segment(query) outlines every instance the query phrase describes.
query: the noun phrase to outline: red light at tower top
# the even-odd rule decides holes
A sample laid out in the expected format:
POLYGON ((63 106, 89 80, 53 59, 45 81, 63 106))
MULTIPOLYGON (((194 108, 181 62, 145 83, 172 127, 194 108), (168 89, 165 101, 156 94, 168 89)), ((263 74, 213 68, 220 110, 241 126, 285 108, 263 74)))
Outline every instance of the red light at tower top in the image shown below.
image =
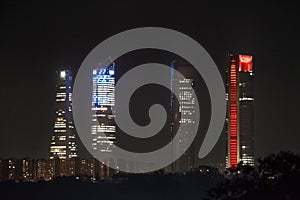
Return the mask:
POLYGON ((239 55, 239 71, 250 72, 252 72, 252 63, 253 57, 249 55, 239 55))

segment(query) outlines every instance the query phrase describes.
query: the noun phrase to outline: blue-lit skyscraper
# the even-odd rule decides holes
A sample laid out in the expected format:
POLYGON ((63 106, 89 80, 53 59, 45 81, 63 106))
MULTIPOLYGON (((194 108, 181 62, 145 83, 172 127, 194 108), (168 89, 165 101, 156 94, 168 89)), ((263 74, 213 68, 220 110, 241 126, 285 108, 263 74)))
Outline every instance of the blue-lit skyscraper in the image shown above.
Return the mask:
POLYGON ((93 114, 92 119, 91 133, 92 135, 92 146, 93 150, 107 153, 112 152, 113 147, 116 140, 116 132, 115 115, 112 110, 115 105, 115 64, 113 63, 105 68, 98 68, 93 70, 93 74, 92 103, 91 107, 95 114, 93 114), (104 133, 106 138, 100 135, 104 133))

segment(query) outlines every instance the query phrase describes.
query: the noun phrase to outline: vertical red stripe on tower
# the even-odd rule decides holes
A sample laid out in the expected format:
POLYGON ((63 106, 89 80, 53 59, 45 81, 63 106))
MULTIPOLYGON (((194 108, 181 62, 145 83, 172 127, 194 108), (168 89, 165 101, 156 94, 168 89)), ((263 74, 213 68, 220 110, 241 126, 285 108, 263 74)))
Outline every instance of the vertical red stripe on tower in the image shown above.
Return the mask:
POLYGON ((230 72, 229 93, 229 129, 230 133, 229 138, 229 149, 230 147, 229 154, 230 152, 229 159, 230 166, 231 168, 235 168, 237 167, 238 159, 238 144, 237 140, 238 128, 238 107, 237 100, 238 96, 237 92, 237 63, 235 59, 231 59, 230 62, 230 72))

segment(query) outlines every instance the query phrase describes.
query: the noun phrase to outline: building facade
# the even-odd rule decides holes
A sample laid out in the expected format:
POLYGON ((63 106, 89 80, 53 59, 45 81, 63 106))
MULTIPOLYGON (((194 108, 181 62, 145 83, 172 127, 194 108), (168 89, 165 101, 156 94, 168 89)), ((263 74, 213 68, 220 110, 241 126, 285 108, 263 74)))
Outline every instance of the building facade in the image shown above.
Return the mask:
POLYGON ((227 112, 226 125, 227 145, 226 168, 236 168, 238 163, 240 162, 244 165, 254 166, 254 118, 254 84, 253 61, 253 57, 250 55, 237 55, 229 54, 229 62, 226 71, 227 112))
POLYGON ((72 93, 73 83, 72 74, 71 70, 61 70, 56 72, 56 91, 55 114, 54 126, 51 140, 50 149, 50 153, 49 157, 51 161, 39 163, 46 166, 41 168, 50 168, 40 174, 46 179, 49 179, 49 177, 64 176, 70 176, 74 175, 75 162, 74 159, 77 158, 77 153, 76 130, 74 124, 72 112, 72 93))
MULTIPOLYGON (((91 108, 93 112, 91 128, 92 139, 91 144, 94 151, 105 153, 111 153, 116 143, 116 130, 115 113, 113 112, 113 108, 115 105, 115 63, 113 62, 107 67, 100 67, 93 70, 92 89, 92 97, 91 108), (105 134, 105 137, 102 135, 105 134)), ((105 176, 106 177, 114 171, 110 168, 108 168, 108 171, 105 176)), ((112 158, 109 158, 108 163, 118 162, 112 158)))
POLYGON ((53 132, 51 140, 50 151, 50 159, 58 158, 61 159, 69 159, 77 157, 76 130, 75 132, 72 111, 72 87, 73 85, 72 74, 70 70, 63 70, 57 72, 56 95, 55 119, 53 132))
MULTIPOLYGON (((181 65, 183 64, 175 65, 174 60, 171 64, 171 75, 170 79, 171 83, 171 96, 170 100, 171 112, 172 119, 171 122, 171 135, 174 137, 177 133, 180 134, 179 142, 184 142, 190 137, 191 133, 187 132, 183 132, 178 126, 189 126, 188 130, 193 131, 198 131, 194 128, 195 124, 195 107, 196 95, 194 91, 195 81, 195 75, 192 69, 194 68, 190 65, 181 65), (183 79, 176 76, 174 70, 178 71, 185 76, 183 79), (175 92, 179 94, 178 100, 174 94, 175 92)), ((183 172, 190 171, 195 167, 196 149, 193 143, 188 149, 179 149, 179 146, 174 146, 173 151, 178 153, 184 151, 183 155, 171 165, 171 172, 175 173, 178 172, 183 172)))
POLYGON ((92 116, 92 120, 91 133, 93 135, 93 139, 92 144, 93 150, 107 153, 112 152, 113 147, 116 140, 116 125, 114 120, 115 116, 112 110, 112 107, 115 106, 115 63, 106 68, 102 68, 94 69, 93 72, 92 105, 91 104, 92 109, 96 114, 92 116), (104 139, 99 133, 103 133, 107 136, 104 139), (108 137, 109 141, 106 140, 108 137))
POLYGON ((115 106, 115 67, 114 63, 106 68, 99 68, 93 70, 93 74, 92 105, 92 109, 96 114, 92 116, 92 120, 91 133, 93 136, 93 140, 92 145, 93 149, 102 152, 112 152, 113 145, 116 139, 116 127, 114 119, 115 115, 113 114, 112 107, 115 106), (109 140, 109 141, 99 135, 99 133, 104 133, 109 140))

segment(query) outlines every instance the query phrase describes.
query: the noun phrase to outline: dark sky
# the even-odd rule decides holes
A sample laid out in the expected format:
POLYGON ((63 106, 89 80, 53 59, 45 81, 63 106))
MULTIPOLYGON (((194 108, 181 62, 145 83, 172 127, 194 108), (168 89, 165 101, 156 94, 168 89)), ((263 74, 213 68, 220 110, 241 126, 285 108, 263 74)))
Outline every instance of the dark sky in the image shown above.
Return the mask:
MULTIPOLYGON (((251 1, 240 1, 246 3, 236 3, 228 1, 223 5, 216 2, 192 4, 188 3, 161 4, 163 2, 145 1, 130 3, 124 1, 107 3, 108 2, 90 3, 83 1, 62 3, 51 1, 47 3, 26 1, 18 3, 6 0, 1 2, 0 11, 0 70, 0 96, 1 102, 0 133, 0 157, 47 157, 48 153, 54 113, 55 92, 55 71, 69 66, 76 72, 87 54, 97 45, 105 39, 115 34, 128 29, 147 26, 155 26, 169 28, 182 32, 198 41, 209 53, 219 68, 223 71, 226 61, 226 56, 229 52, 250 54, 254 55, 255 84, 255 152, 257 157, 282 150, 289 150, 300 153, 300 136, 298 127, 300 108, 299 104, 300 100, 300 70, 299 59, 300 33, 299 29, 300 19, 298 8, 295 4, 288 3, 284 1, 262 4, 256 4, 251 1)), ((214 151, 208 156, 207 161, 221 160, 224 156, 224 134, 214 151)))

